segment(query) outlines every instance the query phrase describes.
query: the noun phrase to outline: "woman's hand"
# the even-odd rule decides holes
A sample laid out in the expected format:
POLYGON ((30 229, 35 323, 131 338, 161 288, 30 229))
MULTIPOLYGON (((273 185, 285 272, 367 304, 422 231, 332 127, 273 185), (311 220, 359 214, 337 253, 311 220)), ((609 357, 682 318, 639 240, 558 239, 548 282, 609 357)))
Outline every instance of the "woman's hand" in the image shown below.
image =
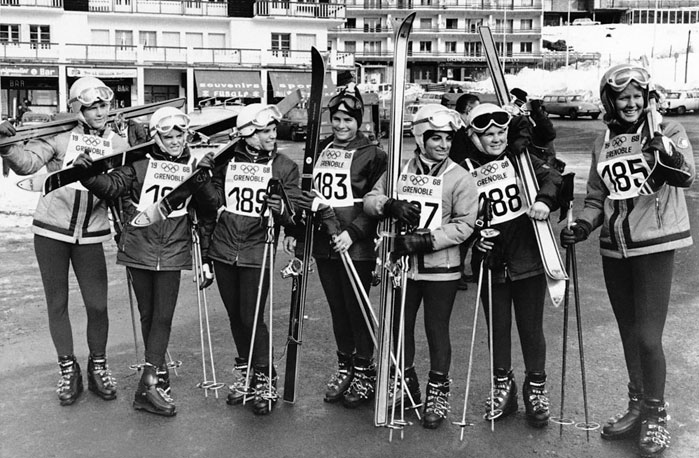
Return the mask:
POLYGON ((527 213, 529 217, 535 220, 546 220, 549 216, 550 212, 550 208, 544 203, 537 200, 530 208, 527 213))
POLYGON ((296 255, 295 254, 295 250, 297 241, 296 241, 295 237, 291 236, 286 236, 283 240, 283 251, 288 254, 292 256, 296 255))
POLYGON ((333 238, 333 249, 337 252, 344 252, 348 250, 351 246, 353 242, 350 236, 347 231, 342 231, 341 233, 333 238))
POLYGON ((486 252, 492 251, 494 246, 494 242, 485 238, 481 237, 480 237, 476 243, 475 246, 478 250, 485 253, 486 252))

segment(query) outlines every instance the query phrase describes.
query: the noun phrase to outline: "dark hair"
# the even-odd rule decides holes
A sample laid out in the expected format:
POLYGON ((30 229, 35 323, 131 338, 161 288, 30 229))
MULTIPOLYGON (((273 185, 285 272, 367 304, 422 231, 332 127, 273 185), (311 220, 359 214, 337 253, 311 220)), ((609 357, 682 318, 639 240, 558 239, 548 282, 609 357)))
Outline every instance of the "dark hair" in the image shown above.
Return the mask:
POLYGON ((455 106, 455 110, 461 114, 465 113, 467 106, 475 102, 480 102, 480 99, 476 94, 466 93, 458 98, 455 106))

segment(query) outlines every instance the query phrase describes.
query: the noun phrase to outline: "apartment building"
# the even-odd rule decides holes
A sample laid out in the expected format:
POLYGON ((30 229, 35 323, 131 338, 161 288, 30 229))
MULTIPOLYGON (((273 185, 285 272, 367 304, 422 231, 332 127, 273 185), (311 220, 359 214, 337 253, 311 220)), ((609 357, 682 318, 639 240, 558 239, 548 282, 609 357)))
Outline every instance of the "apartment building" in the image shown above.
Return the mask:
MULTIPOLYGON (((208 0, 0 0, 0 109, 3 118, 14 115, 22 100, 29 99, 33 111, 55 112, 66 111, 68 88, 75 79, 88 75, 100 77, 114 90, 117 106, 130 106, 178 97, 187 97, 189 111, 206 99, 273 102, 298 87, 307 92, 310 85, 310 46, 325 50, 328 42, 328 30, 344 24, 346 11, 344 4, 324 1, 208 0)), ((333 73, 345 69, 354 69, 353 54, 332 51, 329 55, 329 67, 333 73)))
POLYGON ((393 54, 393 21, 402 19, 413 11, 417 13, 409 46, 408 76, 411 83, 435 83, 445 79, 464 80, 487 71, 478 30, 479 25, 490 25, 507 71, 516 71, 526 66, 533 67, 541 63, 541 31, 543 16, 542 0, 346 0, 346 20, 329 31, 330 46, 339 52, 354 53, 359 82, 378 84, 391 81, 391 65, 393 54))

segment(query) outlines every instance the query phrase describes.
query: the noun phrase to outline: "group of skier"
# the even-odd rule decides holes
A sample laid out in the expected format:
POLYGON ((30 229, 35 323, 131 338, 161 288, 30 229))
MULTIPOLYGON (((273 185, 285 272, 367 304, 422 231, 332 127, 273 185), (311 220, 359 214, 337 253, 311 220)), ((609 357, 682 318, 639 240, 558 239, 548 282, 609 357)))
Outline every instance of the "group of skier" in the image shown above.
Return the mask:
MULTIPOLYGON (((105 400, 116 399, 116 382, 107 364, 107 272, 102 245, 111 236, 107 209, 112 208, 119 237, 117 263, 126 266, 128 281, 136 294, 146 358, 133 407, 169 417, 176 414, 165 360, 182 271, 192 268, 192 220, 199 220, 203 270, 215 277, 237 351, 239 378, 231 387, 228 404, 251 403, 254 414, 269 414, 277 400, 277 376, 264 312, 271 271, 263 268, 265 245, 274 247, 284 226, 283 250, 293 255, 304 242, 302 224, 313 224, 313 256, 330 311, 338 361, 323 398, 352 408, 370 402, 376 394, 375 325, 359 291, 368 294, 375 276, 377 225, 388 217, 397 223, 393 244, 392 262, 401 261, 407 271, 404 294, 396 294, 393 335, 402 335, 403 366, 390 371, 407 390, 388 394, 401 408, 415 407, 423 400, 415 357, 415 323, 422 303, 429 354, 429 366, 422 410, 423 427, 438 428, 449 412, 451 348, 450 320, 463 267, 462 246, 474 245, 471 268, 481 279, 486 271, 492 286, 479 291, 490 334, 493 384, 483 417, 494 422, 517 412, 518 402, 511 350, 511 328, 514 311, 524 362, 523 400, 528 424, 541 428, 549 422, 549 403, 546 387, 546 342, 542 325, 548 280, 531 220, 545 220, 560 206, 561 173, 533 155, 531 159, 539 190, 527 206, 515 157, 527 148, 527 112, 486 103, 476 104, 464 115, 440 105, 425 105, 415 114, 412 129, 417 149, 400 167, 395 195, 386 195, 387 154, 360 131, 365 107, 360 94, 351 84, 333 97, 327 105, 332 134, 322 141, 314 158, 314 192, 300 191, 298 165, 276 148, 276 127, 283 115, 276 106, 258 103, 246 106, 237 117, 237 138, 231 160, 220 163, 211 152, 196 163, 186 145, 190 118, 177 108, 160 108, 150 118, 147 156, 41 196, 32 225, 35 249, 46 296, 50 330, 62 372, 57 391, 61 406, 74 403, 83 389, 83 378, 74 351, 68 311, 68 265, 72 263, 87 311, 88 388, 105 400), (187 202, 162 221, 142 228, 128 222, 199 168, 207 171, 187 202), (459 144, 460 164, 449 158, 456 137, 459 144), (526 140, 511 137, 513 124, 526 140)), ((668 445, 664 391, 666 369, 661 339, 668 308, 675 249, 691 245, 687 210, 682 190, 694 181, 693 150, 681 125, 663 121, 655 110, 650 75, 642 68, 627 65, 610 68, 599 86, 608 129, 594 144, 585 205, 574 224, 560 232, 565 248, 584 240, 599 226, 605 281, 622 340, 629 377, 629 409, 602 427, 603 439, 637 436, 642 456, 659 456, 668 445)), ((72 84, 69 103, 78 120, 72 131, 0 148, 0 155, 18 175, 30 175, 45 165, 49 172, 72 166, 89 170, 96 156, 84 152, 88 144, 102 156, 127 150, 127 142, 108 127, 107 116, 114 93, 98 78, 84 77, 72 84)), ((11 137, 16 131, 8 123, 0 124, 0 136, 11 137)), ((392 281, 386 270, 382 281, 392 281)))

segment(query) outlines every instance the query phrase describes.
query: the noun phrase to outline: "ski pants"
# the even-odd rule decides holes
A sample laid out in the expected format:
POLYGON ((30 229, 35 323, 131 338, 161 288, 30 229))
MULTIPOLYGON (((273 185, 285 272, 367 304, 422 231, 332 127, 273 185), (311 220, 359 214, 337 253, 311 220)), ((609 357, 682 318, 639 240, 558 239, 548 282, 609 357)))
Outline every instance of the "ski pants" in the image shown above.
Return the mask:
MULTIPOLYGON (((511 343, 512 313, 513 309, 520 340, 524 363, 526 372, 544 372, 546 360, 546 344, 543 328, 543 312, 547 287, 545 275, 541 274, 532 277, 513 281, 507 278, 505 283, 494 283, 492 288, 493 338, 493 355, 494 369, 503 369, 508 370, 512 368, 511 343)), ((481 296, 487 324, 490 320, 488 302, 487 269, 484 274, 481 296)))
POLYGON ((663 400, 666 375, 666 362, 662 342, 662 336, 669 306, 675 252, 673 250, 622 259, 603 258, 603 271, 608 294, 618 325, 631 386, 643 393, 646 398, 663 400))
MULTIPOLYGON (((408 280, 407 285, 404 318, 405 365, 407 369, 414 365, 415 349, 415 326, 419 307, 424 300, 424 323, 430 357, 430 370, 444 375, 449 374, 451 359, 450 320, 459 280, 440 281, 408 280)), ((401 290, 396 290, 393 327, 394 342, 397 342, 400 322, 400 304, 401 290)))
POLYGON ((86 309, 87 319, 87 342, 91 354, 105 354, 109 325, 107 303, 108 286, 106 265, 102 243, 81 244, 63 242, 35 234, 34 239, 35 251, 46 298, 50 333, 58 356, 72 355, 74 351, 72 332, 68 309, 69 289, 69 265, 72 264, 86 309))
MULTIPOLYGON (((219 292, 230 321, 230 327, 239 357, 247 360, 250 351, 257 298, 261 273, 261 267, 242 267, 214 261, 214 266, 219 292)), ((262 288, 261 301, 253 346, 252 365, 256 368, 265 368, 270 365, 269 354, 269 331, 264 319, 264 314, 269 285, 269 269, 265 273, 262 288)))
POLYGON ((154 271, 127 267, 127 271, 133 286, 139 309, 142 335, 145 347, 145 361, 155 366, 160 367, 164 365, 179 291, 181 271, 154 271))
MULTIPOLYGON (((357 356, 367 360, 373 359, 374 347, 370 332, 360 307, 364 307, 358 301, 341 260, 326 260, 316 259, 319 278, 329 305, 331 314, 334 334, 338 351, 350 356, 356 352, 357 356)), ((368 295, 371 285, 372 271, 375 261, 355 261, 354 264, 361 282, 368 295)))

